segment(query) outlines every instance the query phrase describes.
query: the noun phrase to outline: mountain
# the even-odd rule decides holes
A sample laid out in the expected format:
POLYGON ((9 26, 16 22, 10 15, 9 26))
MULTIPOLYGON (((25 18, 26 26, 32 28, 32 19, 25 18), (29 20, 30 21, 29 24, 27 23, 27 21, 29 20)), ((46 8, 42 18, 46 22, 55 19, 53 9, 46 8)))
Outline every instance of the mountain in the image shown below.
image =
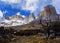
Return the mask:
POLYGON ((26 24, 30 23, 29 22, 29 17, 27 17, 22 21, 26 24))
POLYGON ((47 5, 49 6, 45 6, 43 11, 38 15, 40 19, 45 20, 51 20, 53 22, 58 20, 58 15, 57 15, 55 7, 51 5, 47 5))
POLYGON ((44 21, 44 20, 48 22, 52 21, 50 22, 56 22, 59 18, 59 14, 58 16, 55 9, 56 8, 51 5, 47 5, 49 6, 45 6, 43 11, 39 14, 37 19, 35 19, 35 17, 33 13, 32 13, 27 17, 23 18, 20 14, 17 14, 13 15, 9 20, 9 17, 5 15, 4 16, 5 19, 2 21, 0 21, 0 26, 2 24, 3 26, 3 23, 5 27, 5 25, 8 26, 19 26, 28 24, 32 22, 32 24, 36 24, 35 25, 41 22, 40 20, 44 21))
POLYGON ((50 15, 57 15, 55 7, 51 5, 48 5, 44 7, 44 11, 46 12, 44 12, 47 16, 50 15))
POLYGON ((29 22, 33 21, 34 19, 35 21, 35 17, 33 13, 29 15, 29 22))
POLYGON ((23 17, 19 15, 15 14, 17 15, 14 15, 10 18, 13 19, 23 19, 23 17))
POLYGON ((11 17, 9 18, 11 19, 8 19, 9 17, 5 15, 4 14, 4 18, 3 16, 4 20, 0 22, 1 25, 0 26, 6 26, 4 27, 15 26, 19 26, 27 24, 33 21, 34 20, 35 20, 34 14, 30 14, 29 17, 24 18, 21 16, 17 14, 16 14, 11 17))
POLYGON ((48 5, 46 6, 45 6, 43 11, 38 15, 43 16, 48 16, 53 15, 57 15, 55 7, 51 6, 53 5, 48 5))

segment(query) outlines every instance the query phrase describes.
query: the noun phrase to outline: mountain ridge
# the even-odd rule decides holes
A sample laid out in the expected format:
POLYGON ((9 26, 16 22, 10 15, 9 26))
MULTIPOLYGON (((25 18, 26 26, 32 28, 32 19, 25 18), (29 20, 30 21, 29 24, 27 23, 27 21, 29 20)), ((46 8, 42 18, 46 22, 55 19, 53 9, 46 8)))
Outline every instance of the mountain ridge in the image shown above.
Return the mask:
POLYGON ((0 26, 5 26, 5 27, 7 26, 8 28, 9 26, 21 26, 21 25, 25 25, 30 23, 33 22, 32 25, 33 23, 37 23, 37 22, 35 22, 35 21, 40 21, 40 22, 46 21, 46 22, 57 22, 60 21, 60 15, 57 14, 56 11, 55 7, 51 5, 48 5, 44 7, 44 10, 38 16, 38 18, 35 18, 34 14, 32 13, 28 17, 24 18, 21 16, 19 14, 17 15, 17 14, 13 15, 9 20, 8 17, 5 16, 7 18, 3 18, 4 20, 0 21, 0 26), (53 16, 53 17, 52 17, 53 16), (34 22, 33 22, 34 21, 34 22))

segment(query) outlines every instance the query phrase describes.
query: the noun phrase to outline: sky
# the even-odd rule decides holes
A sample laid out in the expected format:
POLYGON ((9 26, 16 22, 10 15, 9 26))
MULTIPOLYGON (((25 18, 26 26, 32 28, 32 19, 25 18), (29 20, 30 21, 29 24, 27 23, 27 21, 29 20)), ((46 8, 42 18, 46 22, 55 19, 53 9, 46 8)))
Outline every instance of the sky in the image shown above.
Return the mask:
POLYGON ((34 14, 36 18, 38 14, 42 11, 43 11, 44 7, 48 5, 53 5, 56 9, 57 13, 60 14, 60 8, 59 3, 60 5, 60 0, 0 0, 0 18, 2 18, 4 14, 8 16, 11 16, 17 14, 22 15, 20 16, 25 17, 29 16, 30 13, 34 13, 34 14))

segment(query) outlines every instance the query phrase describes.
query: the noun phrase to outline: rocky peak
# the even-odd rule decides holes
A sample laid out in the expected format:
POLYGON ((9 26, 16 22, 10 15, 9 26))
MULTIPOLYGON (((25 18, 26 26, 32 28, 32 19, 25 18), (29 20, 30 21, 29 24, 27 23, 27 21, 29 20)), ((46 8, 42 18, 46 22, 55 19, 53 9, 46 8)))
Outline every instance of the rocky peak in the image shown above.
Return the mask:
POLYGON ((14 15, 10 18, 15 19, 23 19, 23 17, 17 14, 15 15, 14 15))
POLYGON ((35 20, 35 17, 33 13, 32 12, 29 16, 29 18, 34 18, 35 20))
POLYGON ((34 20, 35 18, 34 14, 33 13, 29 15, 29 20, 30 22, 34 20))
POLYGON ((44 15, 44 11, 43 11, 39 13, 38 16, 40 18, 44 15))
POLYGON ((41 13, 40 12, 38 16, 39 18, 44 17, 45 18, 46 17, 53 16, 57 15, 55 7, 51 5, 46 5, 48 6, 45 6, 43 11, 41 13))
POLYGON ((57 15, 55 7, 51 5, 48 5, 44 7, 44 13, 47 15, 57 15))
POLYGON ((46 5, 48 6, 45 6, 43 11, 38 15, 39 18, 43 20, 47 20, 47 17, 49 21, 50 19, 53 20, 59 19, 58 18, 55 7, 51 5, 46 5))

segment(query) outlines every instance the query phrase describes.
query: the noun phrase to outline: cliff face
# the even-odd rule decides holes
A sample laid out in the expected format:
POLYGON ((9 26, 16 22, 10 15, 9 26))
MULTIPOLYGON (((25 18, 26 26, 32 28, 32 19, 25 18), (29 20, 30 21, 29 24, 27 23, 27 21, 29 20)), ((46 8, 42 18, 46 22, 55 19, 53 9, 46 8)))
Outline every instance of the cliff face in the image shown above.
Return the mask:
POLYGON ((55 15, 53 16, 57 15, 55 7, 51 6, 53 5, 49 5, 45 7, 44 8, 44 12, 43 10, 40 14, 41 16, 46 15, 46 16, 55 15))
POLYGON ((49 6, 44 7, 45 14, 48 15, 57 15, 55 7, 51 5, 47 5, 49 6))
POLYGON ((45 9, 38 15, 40 19, 45 20, 51 20, 53 23, 53 21, 57 21, 59 18, 58 19, 58 14, 56 12, 55 7, 51 6, 53 5, 49 5, 43 8, 45 9))

